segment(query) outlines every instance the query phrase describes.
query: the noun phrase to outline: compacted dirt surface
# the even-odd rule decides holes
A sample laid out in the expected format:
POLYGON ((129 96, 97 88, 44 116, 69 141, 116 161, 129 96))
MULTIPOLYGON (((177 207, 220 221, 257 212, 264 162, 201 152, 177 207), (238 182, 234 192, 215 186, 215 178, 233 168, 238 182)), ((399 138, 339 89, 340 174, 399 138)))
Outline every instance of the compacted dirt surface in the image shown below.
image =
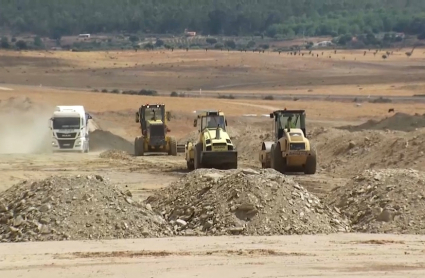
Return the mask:
MULTIPOLYGON (((425 184, 425 108, 419 104, 393 103, 320 102, 177 98, 134 96, 84 91, 73 83, 72 89, 31 86, 39 78, 48 84, 59 86, 58 80, 49 79, 49 74, 62 76, 64 87, 82 73, 65 67, 43 74, 38 72, 42 58, 30 65, 25 62, 32 52, 22 53, 22 62, 31 73, 26 84, 22 79, 19 66, 13 67, 11 63, 6 76, 11 82, 0 87, 0 271, 1 277, 259 277, 420 277, 425 276, 425 192, 423 188, 425 184), (204 169, 188 172, 183 154, 175 156, 157 155, 138 157, 133 156, 134 138, 140 134, 139 124, 134 122, 134 114, 140 104, 149 102, 165 103, 172 113, 171 134, 181 143, 196 139, 197 131, 192 125, 195 109, 220 108, 228 115, 229 133, 238 150, 239 169, 226 171, 204 169), (307 134, 318 150, 318 169, 315 175, 296 173, 283 175, 271 169, 260 169, 258 154, 262 140, 273 140, 272 122, 267 116, 272 110, 284 107, 307 110, 307 134), (93 117, 90 127, 90 150, 89 154, 73 153, 52 153, 49 147, 50 137, 47 123, 55 104, 84 104, 93 117)), ((338 78, 338 84, 348 79, 355 90, 362 91, 355 83, 366 79, 349 76, 347 71, 367 67, 367 74, 396 74, 396 66, 384 69, 380 61, 349 62, 325 62, 314 59, 300 76, 317 74, 318 68, 327 71, 312 81, 311 86, 320 83, 320 93, 332 92, 345 86, 332 87, 327 75, 336 74, 335 67, 345 68, 347 76, 338 78)), ((195 61, 186 65, 190 59, 180 52, 178 61, 171 60, 188 74, 178 77, 172 72, 164 90, 173 86, 183 86, 185 78, 193 77, 219 61, 215 70, 225 72, 221 54, 214 53, 211 60, 201 59, 198 52, 195 61)), ((274 53, 270 53, 260 58, 234 56, 225 63, 246 63, 250 68, 233 77, 236 85, 255 71, 259 78, 269 69, 259 67, 261 61, 271 67, 274 53)), ((88 58, 101 54, 67 54, 53 54, 75 68, 87 67, 88 58)), ((96 70, 109 67, 107 72, 123 72, 130 53, 124 53, 119 68, 114 68, 105 61, 97 61, 96 70)), ((401 79, 388 88, 403 89, 403 95, 420 91, 421 84, 411 87, 401 79)), ((152 53, 145 67, 145 71, 156 71, 168 57, 165 53, 160 61, 152 53)), ((378 94, 372 90, 382 90, 392 77, 388 75, 386 81, 375 86, 369 78, 365 94, 378 94)), ((114 84, 115 75, 108 77, 107 87, 136 79, 130 78, 114 84)), ((217 74, 217 84, 230 85, 223 76, 217 74)), ((192 85, 204 82, 212 87, 213 81, 194 80, 192 85)), ((11 51, 0 58, 13 61, 11 51)), ((103 77, 97 77, 95 86, 100 86, 103 77)), ((291 83, 292 92, 299 90, 291 83)), ((269 75, 270 82, 278 77, 269 75)), ((419 62, 412 57, 410 64, 419 62)))
POLYGON ((330 235, 298 236, 242 237, 187 237, 156 239, 140 239, 105 241, 42 242, 26 243, 11 246, 7 244, 0 247, 0 271, 3 277, 31 277, 35 278, 72 277, 125 277, 129 278, 146 277, 182 278, 187 277, 260 277, 264 278, 277 277, 423 277, 425 273, 425 246, 422 237, 407 235, 402 236, 357 234, 334 234, 330 235))

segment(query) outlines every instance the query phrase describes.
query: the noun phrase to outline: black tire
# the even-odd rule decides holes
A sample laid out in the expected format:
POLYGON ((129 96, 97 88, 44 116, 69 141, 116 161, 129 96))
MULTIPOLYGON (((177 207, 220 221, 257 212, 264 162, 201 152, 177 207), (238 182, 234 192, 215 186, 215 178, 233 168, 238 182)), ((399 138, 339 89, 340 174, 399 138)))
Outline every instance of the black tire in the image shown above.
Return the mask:
POLYGON ((138 146, 139 142, 137 136, 134 141, 134 156, 138 156, 138 146))
POLYGON ((194 171, 194 163, 190 161, 187 161, 187 166, 188 170, 192 171, 193 169, 194 171))
POLYGON ((194 169, 198 169, 202 168, 201 158, 202 146, 202 145, 198 143, 198 144, 195 145, 194 154, 194 169))
POLYGON ((312 146, 311 147, 311 155, 307 157, 304 172, 306 174, 312 175, 316 173, 317 163, 317 157, 316 148, 312 146))
POLYGON ((174 137, 170 137, 170 148, 169 155, 176 156, 177 156, 177 142, 175 138, 174 137))
POLYGON ((137 137, 135 138, 134 149, 134 155, 137 156, 143 156, 144 154, 144 152, 143 137, 137 137))
POLYGON ((286 164, 284 160, 285 160, 282 156, 282 154, 279 143, 275 144, 273 144, 271 148, 271 154, 270 152, 271 158, 271 163, 270 167, 281 173, 285 173, 286 164))

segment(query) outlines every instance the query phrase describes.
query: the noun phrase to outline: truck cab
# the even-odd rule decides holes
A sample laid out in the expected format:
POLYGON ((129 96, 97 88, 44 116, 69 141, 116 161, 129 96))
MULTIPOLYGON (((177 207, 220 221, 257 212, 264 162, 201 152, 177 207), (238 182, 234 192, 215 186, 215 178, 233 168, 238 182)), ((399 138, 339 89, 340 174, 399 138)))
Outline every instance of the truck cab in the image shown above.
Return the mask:
POLYGON ((85 111, 84 106, 56 106, 53 116, 49 120, 48 126, 52 133, 52 141, 51 145, 53 151, 77 151, 87 153, 89 150, 89 138, 88 121, 93 118, 85 111))

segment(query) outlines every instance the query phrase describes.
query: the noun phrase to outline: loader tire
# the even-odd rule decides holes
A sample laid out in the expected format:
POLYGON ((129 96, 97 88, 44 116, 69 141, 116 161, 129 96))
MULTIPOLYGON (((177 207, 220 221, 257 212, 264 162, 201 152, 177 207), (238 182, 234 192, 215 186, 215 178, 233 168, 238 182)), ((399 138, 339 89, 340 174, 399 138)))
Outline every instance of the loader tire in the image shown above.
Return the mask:
POLYGON ((177 156, 177 142, 175 138, 174 137, 170 137, 170 148, 169 155, 176 156, 177 156))
POLYGON ((281 173, 285 173, 286 169, 286 162, 284 158, 282 157, 282 153, 280 148, 280 144, 273 144, 271 148, 271 168, 281 173))
POLYGON ((316 150, 317 149, 313 148, 311 150, 311 155, 307 157, 306 163, 305 166, 304 173, 307 174, 311 175, 316 173, 317 163, 317 159, 316 150))
POLYGON ((134 147, 134 155, 137 156, 143 156, 144 154, 144 143, 142 139, 142 137, 137 137, 135 138, 134 147))
POLYGON ((203 149, 201 143, 200 145, 199 143, 195 145, 194 154, 194 170, 202 168, 201 158, 201 154, 202 150, 203 149))
POLYGON ((195 170, 194 169, 194 162, 192 161, 187 161, 187 167, 189 171, 195 170))

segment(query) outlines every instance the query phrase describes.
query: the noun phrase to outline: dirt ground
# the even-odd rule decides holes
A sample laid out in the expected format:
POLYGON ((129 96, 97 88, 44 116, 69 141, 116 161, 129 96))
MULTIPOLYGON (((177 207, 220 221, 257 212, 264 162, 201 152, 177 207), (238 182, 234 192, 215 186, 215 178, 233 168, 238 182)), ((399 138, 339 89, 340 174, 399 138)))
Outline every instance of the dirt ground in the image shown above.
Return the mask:
POLYGON ((162 277, 166 278, 179 277, 302 277, 423 277, 425 273, 425 259, 423 238, 415 236, 372 235, 364 234, 336 234, 336 235, 268 237, 226 237, 162 239, 125 240, 94 242, 59 242, 25 243, 14 246, 0 246, 0 271, 4 277, 65 277, 128 277, 162 277))
MULTIPOLYGON (((246 53, 219 51, 129 52, 0 52, 0 192, 5 192, 20 182, 40 180, 56 175, 101 175, 123 191, 130 191, 133 199, 144 200, 156 192, 177 182, 188 173, 182 153, 175 157, 161 156, 132 157, 133 139, 141 133, 133 115, 142 103, 164 102, 173 115, 170 124, 171 133, 183 144, 197 133, 192 123, 195 110, 221 108, 228 116, 229 132, 238 149, 239 167, 259 171, 260 165, 257 159, 262 140, 271 136, 271 121, 266 115, 276 108, 303 109, 307 111, 309 136, 318 148, 318 172, 314 175, 289 175, 301 186, 325 202, 328 196, 340 191, 366 170, 405 169, 409 171, 425 171, 423 151, 425 143, 425 105, 418 103, 365 103, 325 101, 284 101, 206 98, 182 98, 137 96, 90 92, 94 89, 156 89, 163 92, 180 91, 202 91, 229 94, 247 93, 258 94, 385 95, 410 96, 424 93, 424 49, 416 49, 411 57, 405 57, 406 48, 396 51, 385 60, 381 58, 384 52, 373 55, 373 50, 364 55, 363 51, 327 51, 295 56, 284 53, 246 53), (90 154, 52 153, 48 150, 49 137, 47 121, 54 105, 85 105, 99 128, 92 138, 90 154), (123 156, 111 157, 104 155, 107 150, 129 152, 123 156), (387 113, 391 107, 396 113, 387 113)), ((368 277, 384 275, 390 277, 422 277, 424 273, 424 238, 418 227, 418 235, 379 234, 343 233, 329 235, 249 237, 186 237, 54 242, 0 243, 0 273, 8 277, 54 277, 60 276, 97 277, 197 277, 285 277, 289 276, 338 277, 368 277)), ((405 187, 406 200, 412 197, 415 204, 423 200, 420 192, 409 193, 404 173, 390 182, 405 187)), ((409 222, 409 231, 424 224, 409 222)), ((365 196, 365 200, 386 198, 373 196, 365 196)), ((403 213, 411 213, 412 209, 404 208, 403 213)), ((0 225, 5 225, 4 219, 0 217, 0 225)))

